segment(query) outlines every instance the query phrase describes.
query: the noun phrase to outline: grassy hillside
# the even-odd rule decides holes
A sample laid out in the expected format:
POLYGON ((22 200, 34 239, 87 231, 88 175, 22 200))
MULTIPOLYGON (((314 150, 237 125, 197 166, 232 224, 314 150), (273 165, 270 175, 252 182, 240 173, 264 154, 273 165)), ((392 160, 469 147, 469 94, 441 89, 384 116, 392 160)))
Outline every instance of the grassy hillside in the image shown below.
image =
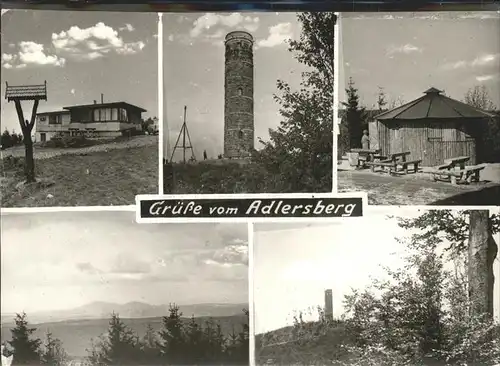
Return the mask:
MULTIPOLYGON (((85 357, 87 354, 86 349, 90 348, 91 340, 106 332, 108 328, 108 319, 94 319, 90 320, 75 320, 59 322, 38 324, 34 325, 37 329, 33 336, 43 339, 47 331, 51 331, 54 337, 58 338, 63 342, 63 346, 70 356, 75 357, 85 357)), ((122 319, 125 324, 130 327, 141 337, 145 334, 147 325, 150 324, 157 332, 161 327, 162 317, 156 317, 154 318, 126 319, 122 319)), ((242 315, 212 318, 215 322, 220 324, 224 334, 230 334, 234 328, 237 333, 242 330, 242 326, 247 320, 246 315, 242 315)), ((1 341, 9 340, 11 336, 10 330, 12 325, 2 325, 1 332, 1 341)), ((200 324, 210 319, 206 317, 200 317, 195 320, 200 324)), ((189 318, 184 318, 185 322, 191 321, 189 318)))
POLYGON ((256 365, 272 364, 277 365, 321 365, 332 364, 333 361, 348 360, 348 354, 341 345, 347 341, 347 334, 343 323, 337 321, 332 323, 314 322, 307 322, 293 326, 283 328, 263 334, 256 335, 255 345, 256 353, 256 365))
POLYGON ((250 162, 244 163, 218 160, 220 161, 214 161, 184 164, 178 163, 171 165, 165 165, 164 170, 164 191, 179 194, 196 194, 251 193, 272 192, 272 182, 265 176, 265 172, 254 163, 250 162))
POLYGON ((154 194, 158 192, 158 146, 154 145, 86 153, 61 155, 43 159, 36 159, 35 166, 37 178, 51 182, 51 186, 42 186, 26 187, 19 190, 15 186, 24 179, 24 157, 15 157, 8 159, 4 159, 0 167, 1 173, 2 207, 76 206, 88 206, 129 205, 135 203, 135 194, 154 194))

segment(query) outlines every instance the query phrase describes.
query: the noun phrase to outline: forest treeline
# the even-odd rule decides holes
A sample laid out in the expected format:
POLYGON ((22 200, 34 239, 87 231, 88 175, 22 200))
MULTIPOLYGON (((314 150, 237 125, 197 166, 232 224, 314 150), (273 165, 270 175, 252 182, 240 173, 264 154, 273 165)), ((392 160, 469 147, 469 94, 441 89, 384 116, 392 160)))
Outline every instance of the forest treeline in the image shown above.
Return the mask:
MULTIPOLYGON (((178 306, 172 304, 169 308, 169 315, 162 318, 162 325, 160 331, 154 331, 151 325, 148 325, 145 335, 140 336, 120 319, 119 315, 113 313, 110 318, 107 332, 95 339, 91 340, 91 347, 87 350, 88 354, 83 363, 90 366, 125 365, 249 365, 249 314, 247 309, 242 310, 246 317, 246 322, 237 327, 228 335, 223 333, 220 324, 210 319, 201 324, 193 317, 188 322, 183 318, 178 306)), ((13 365, 47 365, 58 366, 69 365, 72 359, 65 351, 63 343, 48 332, 43 340, 37 338, 32 335, 37 329, 29 325, 26 313, 16 314, 15 325, 11 330, 11 339, 5 343, 4 356, 14 355, 13 365)))

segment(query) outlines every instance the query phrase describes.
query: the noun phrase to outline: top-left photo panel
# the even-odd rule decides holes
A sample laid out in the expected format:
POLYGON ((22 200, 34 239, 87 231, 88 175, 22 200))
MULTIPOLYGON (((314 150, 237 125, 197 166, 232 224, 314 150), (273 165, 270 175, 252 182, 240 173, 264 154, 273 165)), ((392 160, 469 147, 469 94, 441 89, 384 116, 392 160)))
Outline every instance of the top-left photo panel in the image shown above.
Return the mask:
POLYGON ((136 194, 157 194, 159 185, 158 86, 158 17, 156 13, 19 10, 2 10, 1 25, 1 174, 2 208, 23 207, 101 206, 134 205, 136 194))

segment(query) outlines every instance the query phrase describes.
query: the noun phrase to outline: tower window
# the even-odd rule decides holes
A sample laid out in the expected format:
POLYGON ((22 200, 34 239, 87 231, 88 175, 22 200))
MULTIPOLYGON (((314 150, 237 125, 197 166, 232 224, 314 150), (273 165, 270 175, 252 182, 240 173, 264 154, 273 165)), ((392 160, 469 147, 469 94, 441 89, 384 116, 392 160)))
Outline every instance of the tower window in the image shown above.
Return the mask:
POLYGON ((238 133, 238 138, 241 139, 242 139, 244 135, 242 130, 241 129, 238 133))
POLYGON ((242 88, 238 88, 238 96, 241 96, 242 94, 242 88))

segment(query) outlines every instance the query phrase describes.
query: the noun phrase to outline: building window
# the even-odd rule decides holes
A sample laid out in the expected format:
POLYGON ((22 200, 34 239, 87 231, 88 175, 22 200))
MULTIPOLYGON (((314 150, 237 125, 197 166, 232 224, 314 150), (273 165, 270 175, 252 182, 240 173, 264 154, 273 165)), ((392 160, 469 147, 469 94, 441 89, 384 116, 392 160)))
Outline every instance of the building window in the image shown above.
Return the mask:
POLYGON ((238 96, 241 96, 242 94, 242 88, 238 88, 238 96))
POLYGON ((241 130, 239 131, 238 132, 238 137, 239 139, 243 139, 244 135, 243 131, 241 130))
POLYGON ((127 122, 128 120, 127 111, 122 108, 97 108, 93 110, 93 121, 98 122, 114 121, 127 122))
POLYGON ((46 142, 46 135, 45 133, 41 133, 40 136, 41 142, 46 142))
POLYGON ((49 124, 62 124, 62 115, 58 115, 57 114, 53 115, 49 115, 49 124))

